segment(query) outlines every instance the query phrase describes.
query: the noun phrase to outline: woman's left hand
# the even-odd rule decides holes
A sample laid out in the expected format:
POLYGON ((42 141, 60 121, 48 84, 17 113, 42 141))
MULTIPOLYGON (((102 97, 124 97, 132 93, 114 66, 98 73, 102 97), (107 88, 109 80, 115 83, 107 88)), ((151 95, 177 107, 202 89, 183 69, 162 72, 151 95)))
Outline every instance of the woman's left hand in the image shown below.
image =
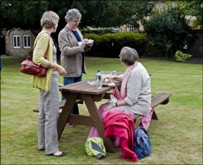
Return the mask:
POLYGON ((56 69, 59 73, 61 76, 65 76, 67 73, 65 69, 60 65, 58 65, 58 67, 56 69))
POLYGON ((86 47, 92 47, 93 45, 93 43, 90 43, 86 44, 86 47))

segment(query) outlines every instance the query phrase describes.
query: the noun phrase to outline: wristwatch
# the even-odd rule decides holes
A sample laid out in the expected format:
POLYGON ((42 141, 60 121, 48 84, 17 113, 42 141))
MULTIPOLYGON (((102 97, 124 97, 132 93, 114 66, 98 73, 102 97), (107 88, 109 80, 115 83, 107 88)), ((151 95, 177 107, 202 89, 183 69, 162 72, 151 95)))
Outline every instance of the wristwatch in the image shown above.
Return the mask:
POLYGON ((119 106, 117 104, 117 102, 115 102, 114 107, 115 107, 119 106))

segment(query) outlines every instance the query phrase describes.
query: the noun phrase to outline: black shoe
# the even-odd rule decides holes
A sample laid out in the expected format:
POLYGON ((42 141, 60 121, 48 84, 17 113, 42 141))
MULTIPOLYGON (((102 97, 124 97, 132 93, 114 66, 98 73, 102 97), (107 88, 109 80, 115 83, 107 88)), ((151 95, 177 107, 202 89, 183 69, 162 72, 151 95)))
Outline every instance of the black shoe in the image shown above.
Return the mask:
POLYGON ((37 150, 41 151, 44 151, 46 149, 44 148, 42 148, 37 150))

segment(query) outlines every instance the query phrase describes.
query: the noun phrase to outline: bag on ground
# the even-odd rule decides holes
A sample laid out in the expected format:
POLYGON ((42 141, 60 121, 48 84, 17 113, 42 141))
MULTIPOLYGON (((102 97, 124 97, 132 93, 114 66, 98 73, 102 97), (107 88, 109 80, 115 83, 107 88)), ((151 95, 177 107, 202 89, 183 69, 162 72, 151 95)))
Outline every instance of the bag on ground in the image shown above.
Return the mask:
POLYGON ((141 126, 140 126, 134 130, 134 151, 136 154, 139 160, 140 159, 141 159, 147 156, 149 156, 152 150, 150 139, 150 138, 145 128, 141 126))
POLYGON ((104 140, 99 137, 91 137, 90 139, 89 137, 85 143, 85 147, 86 153, 90 156, 96 156, 97 159, 101 159, 106 155, 106 151, 103 141, 104 140))

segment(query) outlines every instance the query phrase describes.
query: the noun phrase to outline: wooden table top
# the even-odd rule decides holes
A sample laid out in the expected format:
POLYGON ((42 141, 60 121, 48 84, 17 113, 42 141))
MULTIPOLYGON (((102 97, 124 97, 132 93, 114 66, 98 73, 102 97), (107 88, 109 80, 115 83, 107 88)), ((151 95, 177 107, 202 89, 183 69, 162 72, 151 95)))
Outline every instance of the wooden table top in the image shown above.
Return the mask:
POLYGON ((97 89, 95 85, 92 85, 88 84, 88 80, 85 80, 75 83, 67 85, 65 85, 61 87, 60 86, 60 91, 65 92, 70 92, 75 93, 86 94, 99 95, 107 92, 108 91, 112 90, 115 87, 102 87, 102 89, 97 89))

